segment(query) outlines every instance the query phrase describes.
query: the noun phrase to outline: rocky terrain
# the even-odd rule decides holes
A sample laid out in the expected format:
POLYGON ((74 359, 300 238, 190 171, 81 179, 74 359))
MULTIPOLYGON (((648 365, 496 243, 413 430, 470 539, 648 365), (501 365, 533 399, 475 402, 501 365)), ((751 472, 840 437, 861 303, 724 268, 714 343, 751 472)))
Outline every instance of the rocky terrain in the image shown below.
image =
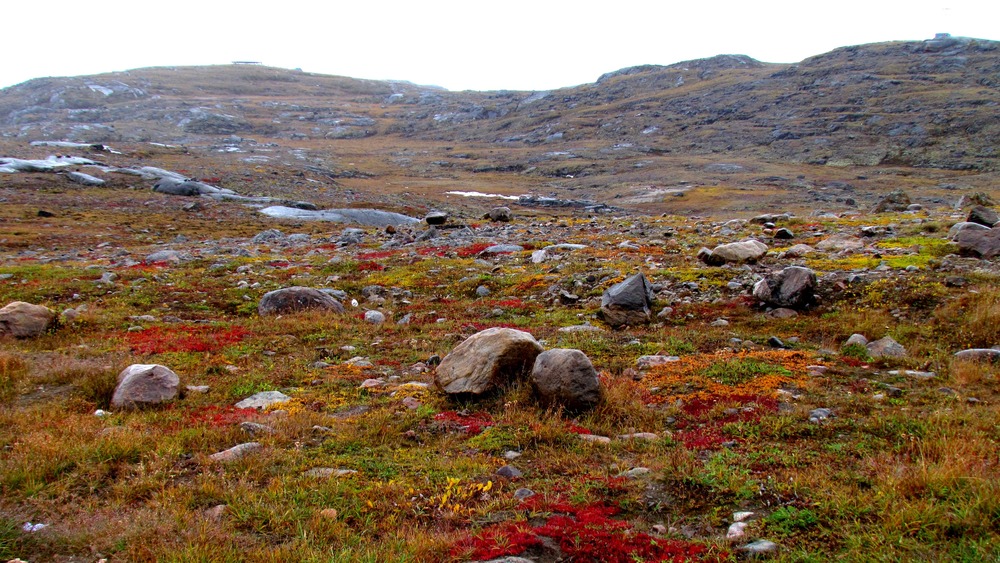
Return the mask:
POLYGON ((34 80, 0 92, 0 559, 27 561, 726 561, 760 557, 776 560, 993 560, 1000 557, 997 377, 1000 370, 997 156, 1000 53, 995 42, 944 37, 933 41, 847 47, 788 66, 732 56, 611 72, 592 84, 549 92, 452 92, 400 82, 365 81, 253 66, 144 69, 102 76, 34 80))

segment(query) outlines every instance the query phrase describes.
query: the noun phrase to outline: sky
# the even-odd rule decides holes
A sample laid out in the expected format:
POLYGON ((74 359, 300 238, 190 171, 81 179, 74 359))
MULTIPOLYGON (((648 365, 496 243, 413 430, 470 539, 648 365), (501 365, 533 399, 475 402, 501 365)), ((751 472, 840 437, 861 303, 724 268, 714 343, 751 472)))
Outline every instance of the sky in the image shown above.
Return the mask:
POLYGON ((831 1, 633 0, 507 0, 499 1, 465 0, 285 1, 173 0, 168 2, 48 0, 41 5, 21 0, 8 0, 3 11, 4 28, 0 34, 0 88, 43 76, 77 76, 153 66, 228 64, 233 61, 258 61, 271 66, 359 78, 403 80, 455 90, 545 90, 593 82, 603 73, 641 64, 666 64, 723 54, 744 54, 764 62, 794 62, 844 46, 896 40, 923 40, 943 31, 958 36, 1000 40, 1000 0, 835 0, 831 1))

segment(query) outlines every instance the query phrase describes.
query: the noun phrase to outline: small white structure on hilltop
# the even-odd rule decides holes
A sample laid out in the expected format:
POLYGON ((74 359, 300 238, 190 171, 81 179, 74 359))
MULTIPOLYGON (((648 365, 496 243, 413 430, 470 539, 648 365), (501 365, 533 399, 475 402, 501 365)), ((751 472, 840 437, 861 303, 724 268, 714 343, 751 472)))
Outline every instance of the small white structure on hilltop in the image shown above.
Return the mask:
POLYGON ((259 61, 232 61, 232 64, 237 65, 262 65, 263 63, 259 61))

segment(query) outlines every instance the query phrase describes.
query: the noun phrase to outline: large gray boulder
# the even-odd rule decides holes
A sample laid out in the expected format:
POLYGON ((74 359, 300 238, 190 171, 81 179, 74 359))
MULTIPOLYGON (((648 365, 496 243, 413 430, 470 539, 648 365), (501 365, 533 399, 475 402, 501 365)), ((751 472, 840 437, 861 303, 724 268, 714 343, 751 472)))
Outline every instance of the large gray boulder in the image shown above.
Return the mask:
POLYGON ((258 314, 266 316, 293 313, 312 309, 325 310, 337 313, 344 313, 344 308, 342 304, 328 294, 316 289, 298 286, 269 291, 261 299, 258 306, 258 314))
POLYGON ((589 359, 582 351, 573 349, 554 349, 543 352, 536 357, 532 371, 532 383, 539 398, 544 404, 564 406, 568 410, 577 412, 591 409, 600 402, 601 390, 597 372, 589 359))
POLYGON ((815 290, 817 283, 816 274, 810 269, 797 266, 792 266, 784 269, 776 275, 768 276, 756 283, 753 290, 754 297, 768 306, 784 308, 801 309, 811 306, 815 301, 815 290))
POLYGON ((118 376, 118 384, 112 396, 111 404, 112 408, 135 409, 149 405, 153 405, 173 400, 177 397, 180 380, 177 374, 165 366, 153 364, 134 364, 124 369, 118 376))
POLYGON ((748 240, 720 245, 709 251, 702 249, 699 253, 698 257, 704 262, 709 265, 720 265, 728 263, 740 263, 755 262, 764 256, 767 252, 768 248, 764 243, 749 238, 748 240))
POLYGON ((976 205, 970 212, 967 219, 968 222, 977 223, 987 227, 992 227, 1000 221, 1000 217, 996 211, 988 207, 981 205, 976 205))
POLYGON ((18 338, 30 338, 42 335, 52 326, 56 319, 56 313, 46 307, 19 301, 15 301, 0 309, 0 336, 9 335, 18 338))
POLYGON ((962 230, 956 235, 955 240, 959 248, 959 254, 963 256, 974 257, 989 259, 1000 255, 1000 228, 993 228, 988 230, 966 229, 962 230))
POLYGON ((950 228, 947 237, 948 239, 953 241, 957 239, 958 235, 965 230, 974 230, 985 231, 991 228, 978 223, 965 221, 957 223, 950 228))
POLYGON ((473 335, 460 344, 442 359, 435 372, 435 382, 445 393, 480 395, 494 391, 499 387, 524 376, 533 365, 537 356, 544 350, 532 335, 526 332, 508 328, 490 328, 473 335))
POLYGON ((642 273, 637 273, 605 291, 602 297, 601 310, 601 315, 604 321, 615 327, 644 324, 650 322, 653 294, 648 282, 642 273))

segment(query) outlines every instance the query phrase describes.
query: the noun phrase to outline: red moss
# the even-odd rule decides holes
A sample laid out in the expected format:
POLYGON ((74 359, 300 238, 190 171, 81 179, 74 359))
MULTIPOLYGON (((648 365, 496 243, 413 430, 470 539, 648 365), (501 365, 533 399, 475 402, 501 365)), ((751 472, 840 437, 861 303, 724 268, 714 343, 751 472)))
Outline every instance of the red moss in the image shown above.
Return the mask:
POLYGON ((248 330, 237 326, 225 328, 216 326, 190 325, 179 325, 175 326, 156 326, 137 332, 127 333, 126 338, 131 352, 141 354, 159 354, 169 352, 216 352, 228 346, 238 343, 251 334, 248 330))
POLYGON ((381 271, 385 269, 384 266, 375 262, 365 261, 358 263, 357 267, 358 271, 363 271, 361 272, 370 271, 381 271))
POLYGON ((391 250, 387 251, 377 251, 362 253, 357 254, 357 259, 365 261, 378 260, 388 258, 399 254, 401 252, 397 250, 391 250))
POLYGON ((445 411, 435 415, 434 419, 443 426, 450 427, 465 431, 468 435, 477 435, 487 428, 495 425, 494 421, 489 413, 483 412, 473 413, 469 414, 452 411, 445 411))
POLYGON ((476 243, 474 244, 459 248, 456 252, 459 257, 466 258, 476 256, 486 249, 493 245, 489 243, 476 243))
POLYGON ((482 560, 521 554, 530 549, 543 544, 543 538, 554 540, 558 545, 564 560, 582 563, 630 563, 636 561, 680 562, 685 561, 713 561, 725 558, 726 554, 712 555, 704 545, 684 541, 656 538, 644 533, 634 531, 627 521, 613 519, 620 512, 616 507, 601 503, 574 505, 562 502, 533 501, 534 497, 523 504, 529 510, 555 512, 543 525, 531 527, 524 523, 504 523, 488 527, 473 537, 460 541, 453 550, 453 555, 482 560))
POLYGON ((227 426, 244 421, 258 414, 257 410, 252 408, 241 409, 229 406, 223 407, 214 405, 210 405, 189 414, 187 420, 190 425, 202 424, 206 424, 211 427, 220 427, 227 426))

